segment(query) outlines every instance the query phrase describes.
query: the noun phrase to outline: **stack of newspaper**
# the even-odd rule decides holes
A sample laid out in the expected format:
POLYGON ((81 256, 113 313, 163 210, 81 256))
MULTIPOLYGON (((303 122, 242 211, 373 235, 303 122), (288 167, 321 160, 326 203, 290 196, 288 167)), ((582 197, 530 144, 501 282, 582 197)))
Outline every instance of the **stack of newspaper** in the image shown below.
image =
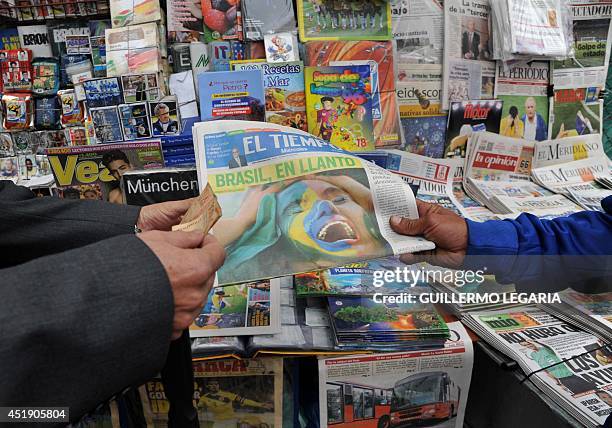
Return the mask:
POLYGON ((413 426, 422 425, 455 428, 462 428, 470 384, 473 362, 473 347, 467 332, 459 322, 449 323, 451 338, 440 347, 434 350, 390 353, 320 359, 318 363, 319 373, 319 410, 321 427, 334 426, 413 426))
POLYGON ((572 54, 573 40, 571 13, 566 2, 561 0, 490 0, 491 7, 494 49, 494 58, 506 61, 513 59, 536 57, 551 58, 564 58, 572 54))
POLYGON ((468 141, 466 152, 465 174, 463 181, 465 190, 470 196, 496 213, 514 216, 526 212, 541 216, 554 217, 578 211, 580 207, 560 195, 555 195, 530 181, 530 174, 535 143, 524 139, 507 137, 487 132, 480 132, 472 135, 468 141))
POLYGON ((491 345, 517 362, 534 385, 546 395, 558 403, 584 426, 591 427, 601 426, 612 411, 612 376, 612 348, 596 337, 549 315, 545 312, 534 307, 522 307, 511 310, 480 312, 470 313, 463 318, 463 322, 491 345))
POLYGON ((612 342, 612 292, 596 294, 584 294, 568 288, 560 293, 561 303, 547 303, 542 305, 543 309, 555 316, 577 325, 586 330, 603 339, 608 343, 612 342))
POLYGON ((531 177, 537 183, 556 193, 564 195, 570 198, 584 209, 595 210, 601 210, 601 200, 612 194, 611 190, 602 188, 598 183, 604 183, 610 179, 609 166, 609 160, 605 154, 600 134, 591 134, 539 142, 535 148, 531 177))
POLYGON ((518 305, 513 303, 508 303, 504 301, 504 297, 516 292, 514 284, 501 284, 496 281, 494 275, 484 275, 480 278, 472 277, 466 278, 463 271, 452 271, 448 269, 436 268, 429 265, 428 270, 431 286, 435 291, 444 295, 445 306, 451 313, 462 319, 466 312, 507 308, 518 305))

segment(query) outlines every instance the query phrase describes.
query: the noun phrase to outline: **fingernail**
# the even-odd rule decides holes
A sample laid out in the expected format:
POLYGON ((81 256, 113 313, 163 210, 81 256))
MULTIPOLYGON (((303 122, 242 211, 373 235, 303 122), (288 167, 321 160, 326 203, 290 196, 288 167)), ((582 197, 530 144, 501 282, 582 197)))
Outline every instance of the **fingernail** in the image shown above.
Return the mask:
POLYGON ((390 218, 390 222, 392 226, 399 226, 401 222, 401 217, 396 215, 392 215, 390 218))

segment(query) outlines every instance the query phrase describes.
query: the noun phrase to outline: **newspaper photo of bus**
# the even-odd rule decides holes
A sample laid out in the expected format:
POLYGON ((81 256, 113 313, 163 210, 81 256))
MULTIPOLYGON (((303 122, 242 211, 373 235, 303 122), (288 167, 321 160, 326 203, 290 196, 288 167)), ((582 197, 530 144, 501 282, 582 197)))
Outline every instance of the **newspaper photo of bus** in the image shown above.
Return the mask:
POLYGON ((459 322, 448 323, 452 335, 443 348, 432 351, 415 351, 319 359, 320 426, 339 428, 395 428, 419 426, 423 427, 452 428, 462 427, 470 381, 473 358, 472 344, 466 331, 459 322))
POLYGON ((438 426, 445 421, 450 421, 457 416, 461 392, 461 388, 455 383, 447 372, 438 371, 415 374, 400 380, 391 388, 381 388, 373 386, 344 382, 327 382, 327 421, 329 426, 339 427, 388 428, 411 426, 416 423, 421 426, 438 426))

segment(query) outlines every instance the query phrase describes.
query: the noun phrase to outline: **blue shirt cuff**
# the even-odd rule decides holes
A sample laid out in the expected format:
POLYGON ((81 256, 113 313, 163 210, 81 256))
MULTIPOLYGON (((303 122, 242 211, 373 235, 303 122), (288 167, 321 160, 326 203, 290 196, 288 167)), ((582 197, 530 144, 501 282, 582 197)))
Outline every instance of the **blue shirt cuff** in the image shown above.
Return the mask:
POLYGON ((518 234, 516 228, 511 221, 505 221, 491 220, 483 222, 477 222, 466 219, 468 231, 468 242, 467 255, 516 255, 518 252, 518 234))

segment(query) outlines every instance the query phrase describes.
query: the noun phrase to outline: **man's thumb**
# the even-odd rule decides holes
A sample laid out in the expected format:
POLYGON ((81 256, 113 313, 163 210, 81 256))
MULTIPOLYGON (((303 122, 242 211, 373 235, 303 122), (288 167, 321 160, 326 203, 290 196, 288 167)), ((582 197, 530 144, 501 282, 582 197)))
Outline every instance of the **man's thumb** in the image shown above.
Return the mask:
POLYGON ((425 228, 425 221, 423 216, 418 219, 410 219, 398 216, 391 216, 390 221, 391 228, 397 233, 410 236, 423 235, 425 228))
POLYGON ((201 247, 206 235, 201 232, 195 231, 186 232, 184 231, 174 231, 170 232, 164 232, 167 243, 176 247, 186 249, 192 249, 201 247))

